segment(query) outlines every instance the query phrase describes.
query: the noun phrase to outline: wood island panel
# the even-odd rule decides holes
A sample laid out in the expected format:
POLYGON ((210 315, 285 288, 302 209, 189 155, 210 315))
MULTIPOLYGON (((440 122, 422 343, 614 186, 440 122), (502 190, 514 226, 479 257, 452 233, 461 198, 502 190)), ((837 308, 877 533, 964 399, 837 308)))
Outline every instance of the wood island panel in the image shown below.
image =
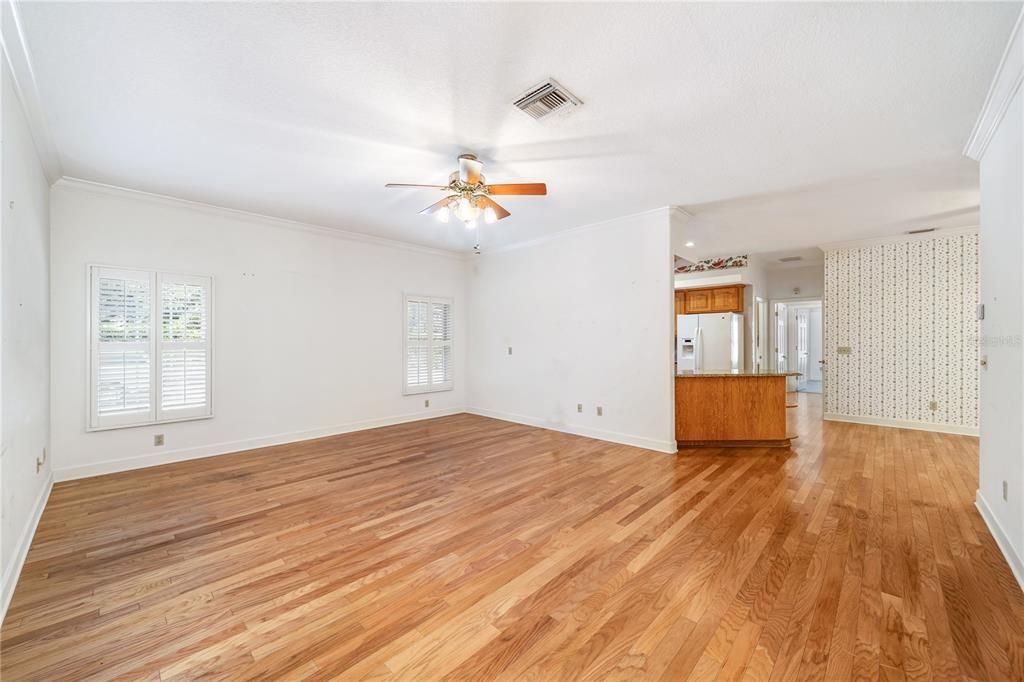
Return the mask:
POLYGON ((751 445, 788 445, 786 414, 786 376, 751 375, 747 376, 713 376, 676 378, 676 439, 682 444, 693 445, 698 443, 711 445, 723 442, 744 441, 751 445))

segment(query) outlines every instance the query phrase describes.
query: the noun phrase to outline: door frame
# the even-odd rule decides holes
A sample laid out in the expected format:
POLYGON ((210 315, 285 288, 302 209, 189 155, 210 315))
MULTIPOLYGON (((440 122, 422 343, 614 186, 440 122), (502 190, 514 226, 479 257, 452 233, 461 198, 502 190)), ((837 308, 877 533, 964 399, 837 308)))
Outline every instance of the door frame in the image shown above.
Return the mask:
MULTIPOLYGON (((774 298, 769 300, 769 308, 773 317, 776 303, 782 303, 788 306, 793 305, 798 306, 802 303, 808 304, 813 303, 820 303, 822 312, 821 318, 822 330, 822 342, 824 345, 824 334, 826 323, 826 313, 824 303, 824 293, 818 296, 807 296, 783 298, 774 298)), ((773 350, 776 346, 776 329, 774 324, 768 326, 770 331, 769 344, 773 350)), ((827 366, 823 366, 822 377, 822 396, 824 396, 827 382, 827 366)), ((775 356, 773 352, 772 358, 771 369, 776 370, 775 356)), ((827 355, 824 347, 822 349, 822 359, 826 359, 827 355)), ((787 390, 791 390, 791 382, 787 380, 787 390)), ((787 321, 787 332, 788 330, 788 319, 787 321)))
MULTIPOLYGON (((789 321, 787 332, 791 335, 788 339, 789 349, 795 357, 797 353, 796 348, 797 340, 794 334, 797 323, 795 312, 801 310, 807 311, 816 310, 820 313, 823 309, 823 302, 812 302, 810 303, 793 303, 789 304, 787 309, 789 317, 789 321)), ((795 386, 797 391, 802 391, 801 383, 805 387, 808 377, 804 375, 802 383, 799 377, 795 377, 795 386)), ((823 337, 824 329, 822 322, 822 327, 818 331, 820 337, 823 337)), ((811 327, 809 323, 808 327, 809 341, 811 327)), ((823 338, 818 339, 823 344, 823 338)), ((808 376, 810 372, 810 367, 808 367, 808 376)), ((820 359, 824 359, 823 353, 820 359)))
POLYGON ((771 307, 767 298, 760 296, 753 296, 753 337, 751 341, 752 353, 752 370, 757 371, 767 371, 770 366, 768 350, 770 346, 769 341, 769 322, 771 307))

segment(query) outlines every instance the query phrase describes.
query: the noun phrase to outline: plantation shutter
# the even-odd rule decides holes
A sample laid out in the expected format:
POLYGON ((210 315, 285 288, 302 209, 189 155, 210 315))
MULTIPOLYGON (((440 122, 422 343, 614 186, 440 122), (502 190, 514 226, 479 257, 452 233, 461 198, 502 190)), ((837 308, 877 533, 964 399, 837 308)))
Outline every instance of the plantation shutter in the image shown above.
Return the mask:
POLYGON ((410 394, 452 389, 453 385, 452 302, 448 299, 408 296, 405 302, 405 393, 410 394))
POLYGON ((152 367, 153 350, 152 325, 152 303, 153 277, 151 273, 130 270, 94 269, 92 273, 91 352, 92 358, 90 423, 93 428, 149 422, 154 418, 152 367))
POLYGON ((209 318, 210 278, 160 274, 158 278, 160 296, 159 307, 160 333, 158 340, 159 356, 158 372, 160 392, 158 415, 160 420, 210 415, 210 379, 212 350, 209 318))
POLYGON ((175 275, 125 269, 90 267, 90 372, 89 429, 102 429, 212 416, 211 278, 175 275))

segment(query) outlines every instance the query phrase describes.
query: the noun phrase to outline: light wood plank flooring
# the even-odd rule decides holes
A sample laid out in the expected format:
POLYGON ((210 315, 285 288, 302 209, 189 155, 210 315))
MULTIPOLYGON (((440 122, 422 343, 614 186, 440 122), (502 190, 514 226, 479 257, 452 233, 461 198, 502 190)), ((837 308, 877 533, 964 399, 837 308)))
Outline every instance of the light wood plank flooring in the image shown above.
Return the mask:
POLYGON ((977 465, 976 438, 820 421, 820 395, 798 395, 795 450, 688 451, 672 456, 466 415, 60 484, 53 490, 2 631, 3 681, 71 679, 327 679, 485 680, 638 679, 665 680, 1024 680, 1024 597, 973 505, 977 465))

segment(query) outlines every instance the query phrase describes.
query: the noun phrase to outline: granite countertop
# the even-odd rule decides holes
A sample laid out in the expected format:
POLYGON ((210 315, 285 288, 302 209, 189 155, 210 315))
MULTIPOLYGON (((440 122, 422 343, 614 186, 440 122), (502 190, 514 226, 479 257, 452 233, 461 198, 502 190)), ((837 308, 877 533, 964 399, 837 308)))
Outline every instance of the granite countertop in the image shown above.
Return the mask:
POLYGON ((723 377, 760 377, 801 376, 800 372, 753 371, 751 370, 703 370, 699 371, 691 370, 684 370, 676 373, 677 378, 723 377))

